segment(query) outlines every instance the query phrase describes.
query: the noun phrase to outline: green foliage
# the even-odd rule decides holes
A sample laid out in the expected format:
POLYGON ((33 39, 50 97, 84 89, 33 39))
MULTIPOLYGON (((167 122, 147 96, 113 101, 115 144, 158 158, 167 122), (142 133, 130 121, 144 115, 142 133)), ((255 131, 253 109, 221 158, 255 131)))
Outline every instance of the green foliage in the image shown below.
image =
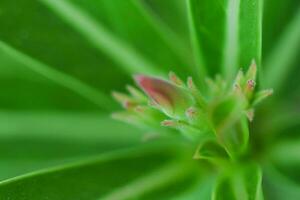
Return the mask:
MULTIPOLYGON (((296 200, 300 199, 299 147, 300 143, 299 77, 300 21, 300 0, 93 0, 0 0, 0 9, 0 200, 16 199, 25 200, 95 199, 190 200, 203 199, 296 200), (131 76, 137 74, 166 76, 169 71, 176 72, 170 74, 170 82, 164 85, 173 92, 163 96, 169 90, 159 91, 160 99, 155 106, 140 92, 132 87, 127 87, 130 95, 114 94, 127 110, 113 117, 135 123, 138 127, 119 122, 110 118, 111 113, 118 109, 111 97, 111 91, 123 91, 126 84, 132 84, 131 76), (245 72, 253 59, 257 62, 258 77, 256 81, 253 71, 245 72), (264 88, 273 88, 275 93, 268 101, 260 102, 273 92, 264 88), (192 75, 194 81, 189 77, 187 85, 180 80, 192 75), (238 98, 230 93, 232 89, 240 92, 238 98), (257 81, 256 90, 247 88, 257 81), (141 107, 127 111, 137 104, 141 107), (178 132, 189 138, 184 139, 178 132), (239 74, 234 82, 234 76, 239 74)), ((156 90, 164 87, 159 83, 156 90)))
POLYGON ((162 145, 152 145, 152 147, 123 150, 118 152, 111 153, 96 157, 88 161, 82 161, 74 164, 33 173, 3 182, 0 191, 1 195, 0 199, 40 199, 100 199, 118 199, 121 197, 125 199, 139 198, 146 199, 151 199, 154 191, 162 194, 161 197, 170 198, 178 196, 194 184, 196 178, 200 176, 199 169, 189 161, 183 160, 175 153, 180 150, 179 146, 160 147, 162 145), (171 186, 178 189, 171 193, 164 194, 171 186), (175 164, 178 162, 182 164, 175 164))

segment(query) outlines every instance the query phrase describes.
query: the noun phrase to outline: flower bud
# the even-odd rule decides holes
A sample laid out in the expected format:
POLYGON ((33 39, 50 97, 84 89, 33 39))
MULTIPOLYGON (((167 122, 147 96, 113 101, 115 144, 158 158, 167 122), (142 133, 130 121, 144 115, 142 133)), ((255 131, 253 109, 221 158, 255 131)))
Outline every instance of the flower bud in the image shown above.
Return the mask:
POLYGON ((172 83, 158 78, 147 76, 139 75, 134 77, 137 83, 148 96, 152 100, 156 103, 163 112, 170 117, 177 119, 181 119, 181 118, 185 117, 185 110, 194 104, 194 100, 192 96, 183 88, 179 87, 172 83))
POLYGON ((169 80, 176 85, 181 86, 185 85, 184 84, 184 83, 174 72, 170 72, 169 75, 169 80))

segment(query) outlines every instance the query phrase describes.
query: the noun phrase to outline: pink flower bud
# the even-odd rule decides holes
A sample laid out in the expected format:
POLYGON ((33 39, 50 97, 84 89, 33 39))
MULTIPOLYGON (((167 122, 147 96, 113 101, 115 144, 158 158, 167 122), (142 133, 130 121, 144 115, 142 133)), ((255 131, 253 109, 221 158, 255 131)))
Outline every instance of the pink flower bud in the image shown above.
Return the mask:
POLYGON ((176 118, 182 118, 185 114, 185 110, 194 104, 194 100, 192 96, 184 89, 168 81, 163 80, 158 78, 140 75, 136 75, 135 79, 137 83, 149 97, 152 100, 156 103, 165 114, 171 117, 176 118))

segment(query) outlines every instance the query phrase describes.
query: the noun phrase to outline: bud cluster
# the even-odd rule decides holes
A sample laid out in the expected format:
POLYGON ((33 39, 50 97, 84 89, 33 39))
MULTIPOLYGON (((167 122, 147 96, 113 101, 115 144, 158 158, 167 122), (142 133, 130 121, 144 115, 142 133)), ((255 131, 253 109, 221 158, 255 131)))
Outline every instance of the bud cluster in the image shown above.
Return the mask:
POLYGON ((113 97, 124 107, 124 111, 113 113, 113 117, 139 126, 157 128, 161 126, 172 128, 180 131, 186 137, 199 145, 194 158, 215 158, 227 156, 234 158, 241 154, 247 149, 249 133, 248 126, 248 121, 252 121, 254 116, 254 106, 273 93, 269 90, 256 91, 256 79, 257 69, 254 60, 246 73, 239 71, 233 83, 226 81, 219 75, 214 79, 206 78, 206 86, 201 91, 190 76, 185 84, 175 73, 169 72, 169 80, 165 80, 157 77, 138 75, 134 77, 137 84, 143 92, 131 86, 127 87, 129 94, 124 94, 113 91, 113 97))

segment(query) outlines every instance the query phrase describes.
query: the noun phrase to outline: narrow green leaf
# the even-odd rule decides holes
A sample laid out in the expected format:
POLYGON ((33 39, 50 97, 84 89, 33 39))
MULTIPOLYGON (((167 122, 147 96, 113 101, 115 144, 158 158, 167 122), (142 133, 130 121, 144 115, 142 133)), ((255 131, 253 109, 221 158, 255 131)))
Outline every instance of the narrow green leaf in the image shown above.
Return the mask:
POLYGON ((263 4, 263 0, 241 0, 240 5, 240 10, 239 15, 240 19, 239 30, 239 60, 238 67, 246 70, 250 64, 250 63, 254 58, 259 70, 261 66, 262 52, 262 38, 263 4))
POLYGON ((175 33, 164 22, 160 20, 152 10, 144 3, 140 3, 140 1, 133 1, 135 5, 136 4, 140 11, 144 16, 146 20, 150 23, 154 30, 156 30, 159 34, 163 41, 165 41, 168 46, 169 46, 171 51, 179 58, 183 64, 188 65, 186 66, 174 66, 174 68, 180 72, 184 68, 190 67, 192 63, 191 62, 189 52, 190 51, 189 46, 185 44, 183 39, 175 33))
POLYGON ((275 140, 274 142, 278 141, 279 143, 284 140, 285 141, 290 141, 300 139, 299 129, 300 125, 300 116, 298 111, 293 108, 295 110, 290 110, 285 107, 279 106, 275 106, 276 110, 268 116, 269 121, 265 123, 263 131, 269 134, 269 136, 273 138, 275 140))
POLYGON ((82 157, 98 154, 102 152, 141 144, 141 138, 143 133, 135 128, 108 118, 102 114, 96 113, 68 112, 15 112, 8 112, 0 111, 0 180, 30 172, 39 169, 75 160, 82 159, 82 157))
POLYGON ((266 199, 278 200, 287 199, 296 200, 300 198, 300 185, 295 184, 295 183, 278 171, 275 167, 271 165, 267 165, 264 169, 264 182, 263 187, 264 191, 264 195, 266 199))
POLYGON ((296 0, 284 0, 286 1, 277 0, 275 4, 273 0, 264 0, 263 23, 263 60, 264 62, 266 57, 267 58, 272 51, 282 34, 285 30, 287 26, 292 20, 299 9, 300 3, 300 1, 296 0))
POLYGON ((81 1, 83 0, 76 0, 71 2, 82 9, 96 22, 100 24, 120 40, 125 41, 136 51, 146 59, 151 61, 154 65, 159 67, 163 71, 167 70, 168 71, 172 70, 187 75, 188 69, 191 60, 186 57, 189 53, 189 49, 187 49, 185 43, 183 43, 181 38, 174 34, 172 30, 167 27, 163 21, 157 19, 156 14, 144 3, 140 1, 132 0, 125 1, 119 0, 112 1, 108 0, 97 1, 91 0, 81 1))
POLYGON ((152 190, 157 188, 162 187, 167 184, 178 179, 182 176, 183 176, 188 172, 183 169, 182 171, 179 166, 172 163, 159 169, 155 171, 145 175, 123 186, 114 190, 107 195, 103 197, 102 197, 98 200, 104 200, 125 199, 129 199, 137 197, 142 195, 152 190))
MULTIPOLYGON (((291 184, 291 188, 293 188, 292 185, 297 185, 298 189, 300 186, 300 175, 299 171, 300 163, 299 155, 300 147, 300 139, 298 138, 299 139, 292 138, 292 139, 284 141, 284 140, 280 142, 274 146, 270 149, 268 158, 269 158, 273 168, 269 169, 272 173, 273 172, 275 171, 278 175, 278 177, 282 177, 282 179, 286 179, 286 182, 291 184)), ((300 197, 300 193, 298 192, 299 197, 300 197)))
POLYGON ((195 183, 193 187, 189 188, 191 189, 173 199, 176 200, 193 200, 197 199, 206 200, 210 200, 211 198, 211 194, 213 189, 213 185, 215 181, 215 178, 213 177, 203 177, 195 183))
POLYGON ((103 115, 103 113, 79 112, 50 112, 14 111, 0 111, 0 120, 1 124, 0 129, 0 137, 26 137, 26 133, 33 137, 43 137, 55 139, 69 139, 81 141, 84 140, 95 141, 104 139, 114 141, 126 141, 135 140, 141 136, 141 132, 136 128, 109 118, 107 115, 103 115), (110 134, 104 132, 109 130, 110 134))
POLYGON ((194 1, 188 0, 187 3, 188 16, 190 33, 191 42, 193 50, 194 58, 196 67, 195 68, 195 73, 200 80, 204 80, 208 70, 206 65, 204 59, 205 56, 203 52, 201 52, 201 45, 198 37, 199 31, 197 27, 198 27, 198 21, 195 19, 199 11, 196 9, 199 7, 194 6, 194 1))
POLYGON ((244 179, 243 180, 245 184, 246 191, 248 194, 248 199, 251 200, 263 200, 262 181, 262 177, 263 177, 261 168, 257 165, 253 164, 251 164, 245 168, 243 172, 244 179))
POLYGON ((291 165, 296 164, 300 165, 300 159, 299 155, 300 149, 300 140, 298 139, 289 139, 291 140, 283 141, 277 144, 270 150, 271 158, 274 162, 284 163, 288 165, 290 164, 291 165))
MULTIPOLYGON (((82 36, 78 31, 67 24, 58 16, 54 14, 52 10, 42 4, 38 1, 18 0, 18 7, 23 9, 15 9, 15 3, 9 0, 4 0, 0 2, 1 13, 0 11, 0 27, 1 25, 0 40, 8 45, 29 56, 49 66, 54 67, 58 70, 78 79, 106 93, 117 88, 121 88, 130 81, 130 75, 119 68, 117 63, 110 57, 100 51, 92 44, 87 42, 85 37, 82 36)), ((49 98, 56 98, 54 93, 63 95, 62 101, 68 99, 75 99, 70 102, 69 106, 80 107, 77 103, 96 110, 96 106, 91 105, 81 98, 76 99, 76 96, 70 92, 65 92, 61 89, 54 89, 55 85, 49 82, 41 85, 42 87, 33 88, 34 92, 39 89, 42 90, 41 93, 46 93, 45 87, 49 87, 49 98)), ((20 83, 24 80, 11 80, 16 78, 13 77, 5 83, 5 78, 1 85, 9 84, 18 87, 23 91, 20 87, 25 88, 28 83, 20 83)), ((10 67, 2 63, 1 68, 10 67)), ((34 82, 37 80, 30 80, 26 82, 34 82)), ((35 101, 39 101, 39 98, 35 98, 35 101)), ((21 77, 15 77, 19 79, 24 79, 21 77)), ((38 79, 45 79, 43 76, 38 79)))
POLYGON ((262 0, 228 0, 227 9, 226 33, 225 46, 225 53, 223 65, 223 69, 228 78, 234 76, 238 68, 248 69, 247 68, 253 58, 259 67, 261 62, 262 44, 262 24, 263 2, 262 0))
POLYGON ((122 66, 124 70, 130 73, 135 73, 139 72, 155 74, 159 74, 159 69, 155 68, 155 66, 144 58, 137 52, 133 50, 130 46, 123 41, 115 37, 109 32, 100 24, 94 20, 86 13, 78 7, 70 2, 65 0, 39 0, 51 9, 65 21, 77 30, 93 45, 105 53, 112 58, 122 66))
POLYGON ((188 8, 190 23, 192 46, 194 46, 194 51, 196 62, 199 66, 199 72, 204 74, 201 76, 205 76, 205 72, 212 76, 220 71, 221 64, 222 64, 224 44, 225 27, 225 23, 226 13, 225 14, 226 1, 206 0, 202 1, 196 0, 188 0, 188 8))
MULTIPOLYGON (((66 200, 70 199, 83 199, 87 200, 91 199, 139 199, 142 195, 142 199, 147 199, 147 195, 153 191, 167 185, 176 188, 176 183, 181 183, 187 176, 192 177, 189 175, 196 173, 195 166, 188 162, 180 160, 177 153, 174 149, 181 149, 177 146, 172 145, 166 146, 155 145, 141 148, 135 148, 107 154, 91 160, 78 163, 57 168, 44 170, 8 180, 0 183, 0 199, 26 199, 37 200, 50 199, 54 200, 62 199, 66 200)), ((182 190, 172 190, 172 193, 168 193, 166 189, 167 196, 164 198, 169 199, 183 192, 182 190)), ((157 196, 151 199, 157 199, 160 197, 157 196)), ((186 190, 190 185, 185 185, 186 190)))
POLYGON ((71 90, 99 106, 101 108, 105 110, 109 110, 112 106, 112 102, 107 95, 104 94, 92 87, 87 85, 79 80, 75 78, 48 66, 24 54, 13 48, 1 41, 0 42, 0 49, 5 52, 28 68, 37 73, 62 86, 71 90))
POLYGON ((287 78, 292 69, 291 68, 295 59, 296 59, 299 51, 300 45, 300 8, 293 19, 286 28, 284 32, 271 52, 264 63, 265 67, 265 71, 264 84, 269 87, 273 87, 276 91, 276 89, 280 89, 281 86, 287 78))
POLYGON ((228 78, 232 78, 239 68, 247 68, 253 58, 254 59, 260 64, 261 58, 261 50, 262 8, 263 10, 262 0, 256 0, 252 1, 248 0, 225 0, 221 1, 217 0, 189 0, 189 9, 191 17, 192 33, 193 44, 195 45, 196 52, 198 60, 201 60, 203 66, 208 70, 210 75, 215 74, 220 71, 228 78), (250 36, 252 40, 248 40, 250 36))
POLYGON ((240 17, 239 19, 240 9, 242 4, 241 0, 228 0, 225 10, 226 14, 225 29, 225 37, 224 54, 222 68, 223 75, 224 73, 227 78, 232 78, 234 74, 239 67, 238 65, 239 43, 240 17))
POLYGON ((144 2, 149 6, 149 8, 153 10, 159 19, 159 20, 164 22, 168 27, 170 27, 177 36, 183 39, 185 43, 188 44, 189 38, 189 29, 188 22, 187 18, 188 18, 187 14, 186 1, 178 0, 163 0, 165 1, 157 0, 141 0, 144 2))
POLYGON ((232 169, 223 176, 221 176, 217 182, 213 195, 212 199, 216 200, 220 200, 224 199, 225 200, 229 199, 236 200, 242 199, 255 200, 263 200, 262 189, 262 173, 260 168, 255 164, 249 164, 244 166, 240 166, 236 169, 232 169))

